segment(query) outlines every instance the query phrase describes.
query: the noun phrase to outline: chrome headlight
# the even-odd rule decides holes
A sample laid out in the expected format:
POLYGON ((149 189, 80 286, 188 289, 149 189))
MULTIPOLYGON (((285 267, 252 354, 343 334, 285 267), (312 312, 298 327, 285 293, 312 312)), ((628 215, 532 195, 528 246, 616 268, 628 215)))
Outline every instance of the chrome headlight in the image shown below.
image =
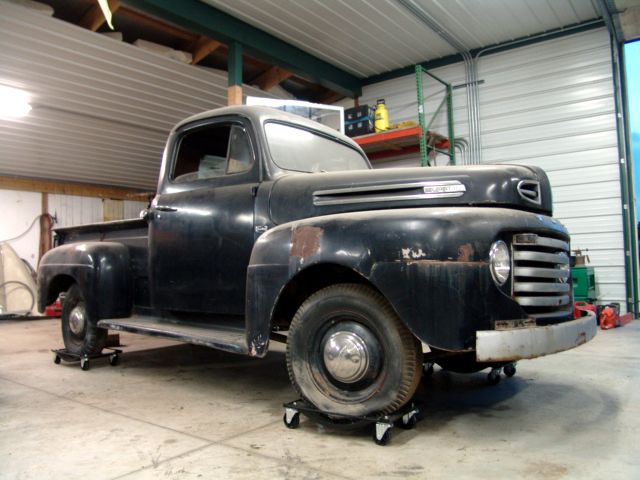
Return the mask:
POLYGON ((490 262, 490 268, 493 279, 497 285, 501 286, 505 284, 509 277, 511 269, 511 261, 509 248, 503 241, 499 240, 492 244, 489 254, 490 262))

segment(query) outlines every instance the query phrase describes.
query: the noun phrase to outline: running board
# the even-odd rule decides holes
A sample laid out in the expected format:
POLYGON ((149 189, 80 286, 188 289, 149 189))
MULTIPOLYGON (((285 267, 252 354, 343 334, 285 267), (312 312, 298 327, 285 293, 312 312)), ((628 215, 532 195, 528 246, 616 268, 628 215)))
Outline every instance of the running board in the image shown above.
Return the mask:
POLYGON ((130 317, 114 319, 103 319, 98 322, 99 327, 107 329, 122 331, 159 337, 208 347, 238 354, 248 354, 244 322, 241 327, 229 324, 190 322, 177 322, 156 316, 134 315, 130 317))

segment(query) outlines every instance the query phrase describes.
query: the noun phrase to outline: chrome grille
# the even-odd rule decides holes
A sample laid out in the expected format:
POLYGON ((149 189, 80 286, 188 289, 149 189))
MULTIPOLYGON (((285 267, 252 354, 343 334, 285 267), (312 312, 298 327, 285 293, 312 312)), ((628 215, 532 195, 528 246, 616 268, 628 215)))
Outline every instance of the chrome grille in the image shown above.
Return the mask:
POLYGON ((530 316, 537 318, 547 318, 563 316, 571 313, 572 301, 572 295, 570 278, 569 257, 570 248, 568 242, 554 238, 541 236, 536 234, 515 234, 512 241, 513 275, 513 297, 530 316))

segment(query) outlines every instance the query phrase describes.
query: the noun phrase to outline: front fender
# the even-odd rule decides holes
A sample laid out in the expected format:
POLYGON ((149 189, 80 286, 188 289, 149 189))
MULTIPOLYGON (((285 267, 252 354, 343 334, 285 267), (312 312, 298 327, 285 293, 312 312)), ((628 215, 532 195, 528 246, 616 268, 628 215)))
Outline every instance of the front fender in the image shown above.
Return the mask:
POLYGON ((120 243, 108 242, 86 242, 62 245, 48 252, 43 257, 40 263, 38 273, 38 288, 39 292, 38 309, 43 312, 45 306, 53 302, 60 292, 56 287, 56 280, 63 277, 72 279, 82 291, 88 311, 95 318, 112 318, 130 316, 132 307, 132 293, 129 254, 128 249, 120 243))
POLYGON ((306 269, 319 264, 339 265, 350 269, 366 279, 385 296, 401 319, 417 338, 433 347, 457 351, 474 349, 476 330, 492 329, 495 320, 528 318, 526 314, 511 297, 508 285, 502 290, 495 285, 489 272, 488 253, 493 241, 514 232, 550 233, 568 237, 566 230, 550 218, 516 210, 496 208, 462 207, 461 208, 403 209, 336 214, 283 224, 262 235, 255 244, 248 271, 246 308, 248 343, 258 355, 265 352, 275 306, 281 293, 289 281, 306 269))

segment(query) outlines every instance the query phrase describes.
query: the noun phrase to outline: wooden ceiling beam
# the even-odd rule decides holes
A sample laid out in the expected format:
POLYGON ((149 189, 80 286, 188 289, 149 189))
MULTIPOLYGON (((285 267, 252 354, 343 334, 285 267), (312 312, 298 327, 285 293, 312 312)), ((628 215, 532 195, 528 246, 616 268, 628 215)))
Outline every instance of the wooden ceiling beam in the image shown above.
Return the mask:
POLYGON ((192 64, 196 64, 198 63, 216 50, 223 45, 222 43, 215 40, 212 40, 204 36, 200 36, 194 44, 193 48, 191 49, 192 53, 192 64))
POLYGON ((138 189, 119 187, 95 185, 49 180, 18 177, 0 176, 0 189, 15 190, 46 193, 105 198, 128 200, 145 200, 154 193, 138 189))
MULTIPOLYGON (((79 26, 83 27, 95 32, 106 22, 103 12, 97 2, 85 13, 79 23, 79 26)), ((112 14, 120 8, 120 0, 108 0, 109 8, 112 14)))
POLYGON ((124 6, 118 9, 118 14, 126 17, 130 20, 140 25, 159 30, 185 41, 194 43, 198 40, 199 36, 193 33, 148 16, 137 11, 124 6))
POLYGON ((279 84, 285 80, 293 76, 292 72, 286 70, 276 66, 273 66, 253 80, 251 83, 256 86, 257 86, 263 90, 267 91, 279 84))
POLYGON ((330 90, 328 90, 323 94, 319 95, 316 100, 318 104, 319 103, 329 105, 334 103, 346 97, 344 95, 330 90))

